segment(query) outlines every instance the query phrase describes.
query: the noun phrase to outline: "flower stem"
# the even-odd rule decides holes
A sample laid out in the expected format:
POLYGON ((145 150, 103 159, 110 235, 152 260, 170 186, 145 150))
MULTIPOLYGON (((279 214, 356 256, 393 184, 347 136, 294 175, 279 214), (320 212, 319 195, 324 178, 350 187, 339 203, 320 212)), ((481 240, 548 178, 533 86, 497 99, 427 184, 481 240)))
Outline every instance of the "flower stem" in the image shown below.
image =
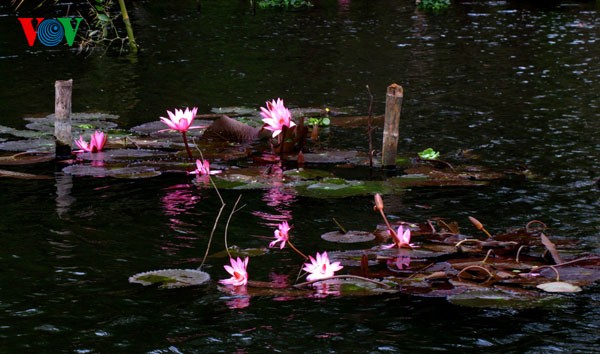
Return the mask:
POLYGON ((185 131, 182 132, 183 140, 184 144, 190 160, 193 160, 193 156, 188 144, 187 135, 185 131))
POLYGON ((292 249, 302 257, 305 259, 308 259, 308 257, 303 253, 299 250, 288 240, 287 243, 292 249))

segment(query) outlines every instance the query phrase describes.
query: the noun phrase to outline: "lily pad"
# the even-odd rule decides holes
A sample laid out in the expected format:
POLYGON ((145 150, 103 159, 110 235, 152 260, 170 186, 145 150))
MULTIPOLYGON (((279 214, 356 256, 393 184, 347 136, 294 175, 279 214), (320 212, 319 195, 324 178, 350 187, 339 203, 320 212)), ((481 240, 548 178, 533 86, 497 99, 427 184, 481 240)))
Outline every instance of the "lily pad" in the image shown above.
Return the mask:
POLYGON ((12 171, 6 170, 0 170, 0 177, 5 177, 21 179, 26 179, 30 180, 35 179, 35 180, 46 179, 54 179, 54 177, 41 175, 37 175, 26 173, 12 171))
POLYGON ((52 153, 41 153, 27 152, 23 152, 8 156, 0 156, 0 165, 23 165, 39 163, 46 162, 53 160, 56 156, 52 153))
POLYGON ((133 179, 153 177, 160 175, 161 172, 149 167, 143 166, 133 166, 131 167, 127 166, 121 167, 115 166, 111 167, 101 166, 95 166, 88 164, 78 164, 65 167, 62 172, 70 175, 84 177, 82 176, 95 177, 113 177, 118 178, 133 179))
POLYGON ((338 231, 327 232, 320 237, 325 240, 330 242, 345 243, 355 243, 368 242, 373 240, 377 237, 373 233, 364 231, 356 231, 350 230, 345 233, 338 231))
POLYGON ((41 137, 43 138, 28 139, 20 140, 15 140, 7 141, 0 143, 0 150, 10 151, 14 151, 43 152, 53 152, 55 149, 55 142, 54 138, 41 137))
POLYGON ((565 282, 548 282, 550 283, 545 283, 537 285, 537 288, 547 292, 556 293, 570 293, 583 291, 581 287, 565 282))
MULTIPOLYGON (((71 116, 72 129, 73 137, 84 132, 84 131, 97 129, 105 131, 111 129, 116 128, 117 124, 111 121, 119 118, 119 116, 105 113, 72 113, 71 116)), ((42 118, 26 118, 24 119, 30 122, 26 126, 28 129, 45 132, 54 133, 54 127, 55 115, 51 114, 42 118)))
POLYGON ((398 289, 394 287, 393 283, 390 284, 377 281, 372 281, 367 278, 365 278, 354 276, 342 276, 344 275, 307 284, 302 287, 311 288, 316 291, 315 297, 334 296, 347 297, 368 296, 384 294, 397 293, 398 289))
POLYGON ((322 180, 314 182, 303 182, 295 184, 294 186, 299 195, 315 198, 341 198, 353 196, 379 193, 380 194, 388 194, 394 191, 385 181, 366 181, 348 180, 337 178, 326 178, 322 180))
POLYGON ((161 270, 158 270, 140 273, 129 277, 129 282, 134 283, 141 284, 145 286, 158 284, 160 288, 166 288, 168 289, 200 285, 210 280, 210 275, 205 272, 193 269, 165 269, 161 270))
POLYGON ((111 149, 103 151, 94 153, 88 152, 81 153, 76 156, 82 159, 92 161, 100 161, 123 160, 134 160, 154 158, 158 159, 162 159, 169 156, 167 152, 158 150, 138 149, 111 149))
POLYGON ((486 308, 501 308, 520 309, 536 307, 542 305, 547 299, 545 297, 532 293, 524 293, 514 294, 511 292, 490 288, 488 289, 481 289, 468 291, 461 293, 448 296, 447 299, 450 303, 467 307, 486 308))

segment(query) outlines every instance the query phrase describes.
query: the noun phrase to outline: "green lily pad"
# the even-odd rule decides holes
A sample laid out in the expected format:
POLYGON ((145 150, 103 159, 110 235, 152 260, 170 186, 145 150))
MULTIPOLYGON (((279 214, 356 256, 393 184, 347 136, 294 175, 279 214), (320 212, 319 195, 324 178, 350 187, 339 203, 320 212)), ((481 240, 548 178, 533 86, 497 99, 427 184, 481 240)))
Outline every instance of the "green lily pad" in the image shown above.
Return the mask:
POLYGON ((232 257, 252 257, 265 255, 269 252, 268 249, 263 247, 259 248, 245 248, 243 249, 236 245, 229 246, 229 253, 225 250, 215 253, 210 255, 211 258, 222 258, 231 256, 232 257))
POLYGON ((329 296, 352 297, 359 297, 386 294, 397 293, 398 289, 394 287, 393 283, 388 284, 377 281, 373 282, 368 279, 359 277, 345 277, 342 276, 315 282, 308 285, 317 292, 316 296, 329 296))
POLYGON ((152 285, 159 285, 159 287, 168 289, 200 285, 210 280, 210 275, 205 272, 193 269, 165 269, 161 270, 158 270, 140 273, 129 277, 129 282, 140 284, 145 286, 152 285))
POLYGON ((129 179, 133 179, 153 177, 160 175, 162 173, 150 167, 142 166, 112 166, 108 165, 102 166, 94 166, 90 164, 78 164, 65 167, 62 172, 70 175, 82 177, 84 176, 91 177, 111 177, 129 179))
POLYGON ((350 230, 345 233, 338 231, 327 232, 320 237, 325 240, 330 242, 345 243, 355 243, 368 242, 373 240, 377 237, 373 233, 365 231, 356 231, 350 230))
POLYGON ((348 180, 337 178, 327 178, 314 182, 303 182, 295 184, 294 186, 299 195, 314 198, 341 198, 353 196, 379 193, 380 194, 388 194, 394 191, 385 181, 364 181, 348 180))
POLYGON ((80 153, 76 156, 84 160, 97 161, 126 160, 135 160, 155 158, 158 159, 163 159, 169 156, 167 152, 158 150, 138 149, 110 149, 94 153, 86 152, 80 153))
POLYGON ((448 296, 447 299, 450 303, 461 306, 483 308, 506 308, 517 309, 532 308, 543 305, 548 300, 547 298, 530 292, 517 294, 511 292, 490 288, 488 289, 482 289, 474 290, 448 296))

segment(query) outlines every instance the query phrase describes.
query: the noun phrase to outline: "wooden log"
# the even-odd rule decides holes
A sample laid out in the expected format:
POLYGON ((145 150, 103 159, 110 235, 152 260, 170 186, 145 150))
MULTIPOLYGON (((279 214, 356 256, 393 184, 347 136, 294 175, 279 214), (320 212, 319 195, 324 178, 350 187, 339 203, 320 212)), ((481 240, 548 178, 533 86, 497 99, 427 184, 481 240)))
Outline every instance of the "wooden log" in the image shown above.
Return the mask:
POLYGON ((399 132, 399 127, 401 108, 403 97, 403 88, 394 83, 387 87, 383 137, 382 156, 382 167, 385 169, 396 169, 396 160, 399 132))
POLYGON ((55 150, 57 160, 62 160, 71 158, 71 151, 72 135, 71 128, 72 86, 73 81, 71 80, 59 80, 55 82, 55 132, 54 134, 56 139, 55 144, 55 150))

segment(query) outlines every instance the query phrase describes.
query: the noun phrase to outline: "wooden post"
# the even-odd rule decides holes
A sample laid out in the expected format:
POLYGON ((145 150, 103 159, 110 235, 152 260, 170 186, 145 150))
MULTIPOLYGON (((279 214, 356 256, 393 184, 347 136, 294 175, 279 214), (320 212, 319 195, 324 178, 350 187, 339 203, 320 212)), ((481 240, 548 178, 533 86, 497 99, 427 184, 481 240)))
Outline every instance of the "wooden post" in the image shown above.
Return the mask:
POLYGON ((71 157, 71 151, 72 135, 71 130, 72 84, 73 82, 71 78, 70 80, 59 80, 55 82, 55 132, 54 134, 56 139, 55 148, 56 158, 59 160, 67 159, 71 157))
POLYGON ((382 159, 382 167, 386 169, 396 169, 396 160, 399 132, 399 127, 401 108, 403 97, 403 88, 394 83, 387 87, 384 129, 383 136, 382 159))

